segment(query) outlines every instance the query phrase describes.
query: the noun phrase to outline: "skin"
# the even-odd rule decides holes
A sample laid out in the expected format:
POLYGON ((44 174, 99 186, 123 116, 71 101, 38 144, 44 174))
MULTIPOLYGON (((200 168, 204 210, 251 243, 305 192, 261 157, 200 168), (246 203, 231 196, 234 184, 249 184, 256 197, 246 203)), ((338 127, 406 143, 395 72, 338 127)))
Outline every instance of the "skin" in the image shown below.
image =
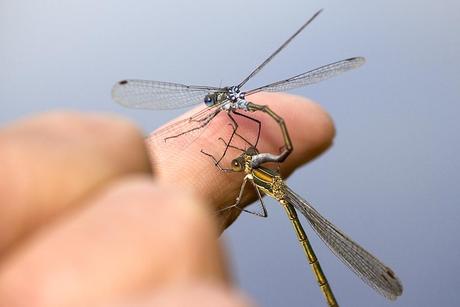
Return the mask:
MULTIPOLYGON (((145 146, 143 135, 132 123, 112 115, 51 112, 29 117, 0 128, 0 252, 0 307, 77 306, 252 306, 251 302, 233 287, 221 244, 217 239, 222 230, 230 225, 240 213, 237 209, 216 216, 216 211, 233 203, 240 187, 242 174, 222 174, 200 153, 200 149, 215 146, 215 139, 204 139, 191 144, 181 151, 181 158, 171 159, 178 149, 173 146, 163 146, 152 136, 145 146)), ((282 175, 287 176, 299 166, 315 158, 332 144, 334 129, 331 119, 317 104, 300 97, 281 94, 268 94, 262 93, 251 99, 256 103, 265 103, 286 120, 294 146, 294 151, 281 167, 282 175)), ((264 118, 259 151, 277 151, 280 145, 277 125, 264 118)), ((243 135, 252 128, 243 123, 238 130, 243 135)), ((243 202, 248 205, 255 197, 249 193, 243 202)), ((219 136, 216 125, 207 129, 219 136)))

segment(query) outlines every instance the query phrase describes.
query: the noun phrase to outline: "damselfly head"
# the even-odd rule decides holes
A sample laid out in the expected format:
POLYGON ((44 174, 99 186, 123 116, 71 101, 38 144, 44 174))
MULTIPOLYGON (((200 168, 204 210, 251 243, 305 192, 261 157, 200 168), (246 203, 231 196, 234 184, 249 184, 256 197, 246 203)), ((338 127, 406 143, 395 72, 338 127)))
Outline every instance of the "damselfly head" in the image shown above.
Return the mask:
POLYGON ((210 107, 214 105, 215 105, 216 101, 216 94, 214 93, 210 94, 209 94, 204 97, 204 102, 206 106, 210 107))
POLYGON ((242 172, 244 169, 244 165, 245 163, 243 154, 237 158, 231 161, 231 167, 234 172, 242 172))

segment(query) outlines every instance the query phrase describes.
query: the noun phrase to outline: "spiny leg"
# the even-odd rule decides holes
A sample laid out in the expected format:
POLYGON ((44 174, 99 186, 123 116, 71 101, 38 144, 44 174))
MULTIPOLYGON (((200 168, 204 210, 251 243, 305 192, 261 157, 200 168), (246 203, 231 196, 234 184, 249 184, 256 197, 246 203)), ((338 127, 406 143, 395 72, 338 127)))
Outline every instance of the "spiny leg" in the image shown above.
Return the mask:
POLYGON ((259 202, 260 206, 262 209, 262 213, 258 212, 251 211, 247 209, 240 209, 243 211, 247 213, 253 214, 257 216, 266 218, 268 215, 267 210, 262 198, 260 191, 255 183, 251 181, 252 184, 256 192, 259 202))
POLYGON ((204 118, 199 120, 193 120, 191 121, 200 123, 199 126, 193 128, 186 131, 181 132, 175 135, 169 136, 164 138, 164 142, 168 141, 166 140, 177 138, 181 136, 189 133, 203 128, 208 125, 211 120, 213 119, 220 113, 221 109, 219 108, 218 107, 215 111, 204 118))
MULTIPOLYGON (((219 137, 218 140, 223 142, 225 146, 226 146, 229 148, 235 149, 242 152, 246 152, 246 150, 235 146, 228 143, 221 137, 219 137)), ((236 131, 235 131, 234 135, 238 137, 244 142, 251 147, 255 148, 255 145, 252 144, 245 138, 236 131)), ((228 125, 233 125, 231 124, 230 124, 228 125)))
POLYGON ((248 141, 247 139, 237 132, 239 126, 235 119, 231 116, 230 111, 226 113, 233 123, 229 123, 233 130, 228 142, 227 142, 221 137, 218 139, 224 143, 225 147, 224 152, 218 160, 212 155, 206 152, 202 148, 201 152, 206 155, 212 158, 215 164, 218 168, 222 170, 226 170, 226 168, 222 167, 220 163, 227 153, 229 148, 232 148, 244 152, 244 150, 232 145, 231 143, 235 135, 239 137, 240 139, 251 147, 256 147, 258 143, 260 138, 261 128, 261 122, 254 118, 241 113, 237 112, 233 110, 232 112, 237 115, 241 116, 256 122, 258 126, 257 137, 255 145, 248 141))
POLYGON ((218 212, 222 212, 233 208, 237 208, 241 210, 241 209, 239 206, 241 200, 246 184, 249 178, 245 177, 241 186, 239 194, 234 204, 223 208, 217 211, 218 212))
POLYGON ((245 178, 240 189, 239 195, 238 196, 234 204, 226 207, 219 210, 218 213, 234 208, 247 213, 266 218, 268 215, 266 208, 262 199, 262 196, 259 190, 255 184, 251 180, 246 177, 245 178), (251 181, 251 182, 255 189, 262 209, 262 213, 250 211, 240 206, 245 187, 248 180, 251 181))
POLYGON ((230 125, 232 126, 232 133, 228 141, 226 144, 224 151, 220 158, 218 159, 216 163, 220 163, 225 156, 229 148, 229 145, 231 145, 233 138, 238 128, 238 124, 235 119, 231 116, 230 112, 231 111, 227 112, 227 116, 229 117, 232 122, 230 125))
POLYGON ((255 144, 253 144, 248 141, 243 137, 240 134, 239 136, 241 139, 251 146, 257 148, 258 143, 260 138, 261 130, 261 121, 247 115, 240 113, 236 111, 233 111, 233 113, 246 118, 253 121, 257 123, 258 127, 257 130, 257 136, 255 144))
POLYGON ((216 167, 221 171, 225 173, 229 173, 234 171, 230 168, 225 168, 220 165, 220 161, 219 161, 211 154, 206 152, 202 149, 201 148, 200 152, 205 155, 209 157, 213 160, 216 167))
MULTIPOLYGON (((222 166, 219 161, 215 158, 215 156, 201 149, 201 153, 211 158, 214 162, 215 166, 217 166, 219 169, 220 170, 224 172, 228 172, 233 171, 232 169, 223 167, 222 166)), ((230 148, 243 152, 243 153, 247 151, 246 150, 227 143, 222 137, 219 137, 218 140, 222 142, 226 147, 230 148)), ((235 132, 235 135, 244 140, 244 138, 237 132, 235 132)), ((252 144, 249 143, 249 146, 253 148, 252 144)))
MULTIPOLYGON (((207 152, 203 149, 201 149, 200 152, 205 155, 211 158, 216 166, 222 171, 225 172, 229 172, 233 171, 232 169, 223 167, 222 166, 218 160, 218 159, 215 158, 215 156, 207 152)), ((238 150, 238 151, 245 152, 245 150, 237 147, 228 143, 221 137, 220 138, 219 136, 218 141, 221 141, 226 147, 238 150)), ((235 135, 239 136, 239 134, 235 132, 235 135)), ((233 127, 231 123, 228 124, 233 127)))
MULTIPOLYGON (((242 152, 245 152, 245 150, 235 146, 228 143, 221 137, 219 137, 218 140, 223 142, 225 146, 227 146, 229 148, 235 149, 242 152)), ((243 138, 236 132, 235 131, 235 135, 241 138, 243 138)))

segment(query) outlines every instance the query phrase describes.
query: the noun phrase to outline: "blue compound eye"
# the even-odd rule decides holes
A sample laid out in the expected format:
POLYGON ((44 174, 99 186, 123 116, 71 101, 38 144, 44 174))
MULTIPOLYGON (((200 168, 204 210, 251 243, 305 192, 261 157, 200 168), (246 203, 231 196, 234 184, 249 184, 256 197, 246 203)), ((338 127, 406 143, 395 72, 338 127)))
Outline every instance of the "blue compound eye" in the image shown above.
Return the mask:
POLYGON ((214 104, 214 100, 213 98, 209 96, 205 96, 204 101, 205 105, 208 106, 213 106, 214 104))

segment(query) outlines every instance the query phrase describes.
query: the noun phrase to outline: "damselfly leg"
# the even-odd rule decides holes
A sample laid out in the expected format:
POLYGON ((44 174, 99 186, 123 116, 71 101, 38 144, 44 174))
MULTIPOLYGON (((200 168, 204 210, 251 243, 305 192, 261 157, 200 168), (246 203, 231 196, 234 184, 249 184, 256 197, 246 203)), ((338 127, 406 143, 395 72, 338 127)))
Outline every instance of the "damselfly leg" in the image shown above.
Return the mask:
POLYGON ((192 133, 192 132, 200 130, 207 126, 210 122, 212 120, 219 114, 221 110, 215 108, 214 112, 211 113, 202 118, 199 118, 191 117, 186 121, 194 126, 188 130, 179 132, 176 134, 168 135, 163 138, 164 142, 183 136, 183 135, 192 133))
MULTIPOLYGON (((221 136, 217 140, 224 144, 224 153, 218 158, 203 149, 202 148, 200 152, 205 155, 212 159, 215 165, 220 171, 228 173, 234 171, 230 168, 226 168, 221 165, 222 160, 225 155, 229 149, 233 149, 241 152, 245 152, 245 150, 230 143, 236 135, 246 146, 244 147, 252 146, 252 144, 244 137, 237 132, 238 127, 233 123, 228 123, 232 128, 232 132, 230 142, 225 141, 221 136)), ((260 128, 260 123, 261 122, 247 116, 243 116, 256 121, 259 123, 259 130, 260 128)), ((260 129, 258 135, 257 133, 256 143, 258 143, 260 135, 260 129)))

